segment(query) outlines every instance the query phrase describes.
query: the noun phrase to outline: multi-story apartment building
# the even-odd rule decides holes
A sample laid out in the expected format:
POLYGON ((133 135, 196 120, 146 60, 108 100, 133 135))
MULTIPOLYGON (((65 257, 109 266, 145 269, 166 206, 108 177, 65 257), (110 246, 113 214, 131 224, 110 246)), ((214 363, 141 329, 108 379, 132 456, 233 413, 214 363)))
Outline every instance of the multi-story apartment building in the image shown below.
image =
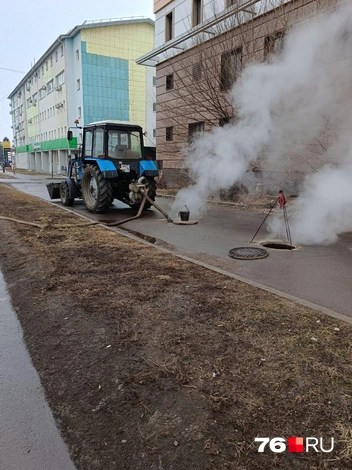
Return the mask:
POLYGON ((73 28, 66 34, 60 36, 46 51, 9 95, 12 118, 17 167, 46 172, 61 173, 65 171, 68 154, 81 143, 82 131, 77 128, 74 132, 75 138, 68 143, 66 136, 68 128, 75 127, 75 121, 80 126, 99 120, 116 120, 133 122, 142 126, 146 133, 146 145, 155 147, 155 77, 154 71, 136 64, 136 58, 153 48, 154 40, 154 21, 144 18, 127 19, 87 22, 73 28))
MULTIPOLYGON (((222 126, 235 118, 236 114, 229 96, 232 86, 244 67, 251 62, 261 62, 269 60, 271 54, 282 47, 286 31, 293 25, 316 15, 318 11, 331 8, 337 4, 334 0, 268 0, 154 0, 155 24, 155 48, 137 59, 137 63, 156 68, 156 105, 157 113, 156 132, 157 158, 163 168, 163 176, 168 186, 184 184, 187 176, 183 169, 185 150, 195 134, 206 132, 217 126, 222 126)), ((299 174, 305 171, 304 165, 300 164, 299 174)))

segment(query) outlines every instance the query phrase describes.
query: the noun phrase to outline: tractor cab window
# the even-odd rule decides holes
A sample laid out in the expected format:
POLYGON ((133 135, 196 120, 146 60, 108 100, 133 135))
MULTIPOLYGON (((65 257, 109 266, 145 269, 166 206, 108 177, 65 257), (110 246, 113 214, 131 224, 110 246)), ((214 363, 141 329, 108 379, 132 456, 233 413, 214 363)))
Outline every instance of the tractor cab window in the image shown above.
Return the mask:
POLYGON ((86 131, 84 135, 84 152, 86 157, 91 157, 92 155, 92 148, 93 136, 93 132, 91 131, 86 131))
POLYGON ((93 148, 93 158, 97 158, 100 156, 104 155, 104 130, 102 129, 97 129, 96 128, 95 133, 93 148))
POLYGON ((109 158, 116 159, 132 159, 134 160, 142 158, 140 136, 138 131, 128 132, 124 131, 110 130, 108 133, 108 154, 109 158))

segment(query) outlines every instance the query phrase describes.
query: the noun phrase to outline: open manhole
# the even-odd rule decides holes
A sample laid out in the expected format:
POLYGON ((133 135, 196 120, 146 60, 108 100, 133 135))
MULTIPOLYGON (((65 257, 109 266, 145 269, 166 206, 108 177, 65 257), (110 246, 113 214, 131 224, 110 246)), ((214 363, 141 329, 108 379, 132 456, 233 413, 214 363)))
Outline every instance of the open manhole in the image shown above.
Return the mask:
POLYGON ((279 250, 288 250, 292 251, 297 249, 297 246, 278 240, 267 240, 260 242, 260 246, 261 245, 267 248, 279 250))
POLYGON ((259 259, 264 258, 268 256, 268 252, 265 249, 253 247, 237 247, 239 248, 234 248, 229 251, 229 256, 236 259, 241 259, 248 260, 259 259))

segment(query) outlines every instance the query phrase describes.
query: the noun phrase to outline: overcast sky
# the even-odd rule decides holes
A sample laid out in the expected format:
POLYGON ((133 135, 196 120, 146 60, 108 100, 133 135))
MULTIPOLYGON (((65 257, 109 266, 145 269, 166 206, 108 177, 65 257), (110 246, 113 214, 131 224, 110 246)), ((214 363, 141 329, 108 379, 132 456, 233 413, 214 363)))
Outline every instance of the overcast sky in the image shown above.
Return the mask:
POLYGON ((9 101, 7 97, 29 70, 34 61, 38 60, 54 41, 62 34, 66 33, 75 26, 81 24, 86 20, 110 19, 128 17, 148 17, 154 20, 153 7, 153 0, 67 0, 52 1, 42 0, 25 1, 21 0, 1 0, 2 10, 2 19, 0 25, 1 36, 0 43, 0 141, 5 136, 13 140, 11 125, 9 101), (26 72, 20 74, 14 71, 26 72))

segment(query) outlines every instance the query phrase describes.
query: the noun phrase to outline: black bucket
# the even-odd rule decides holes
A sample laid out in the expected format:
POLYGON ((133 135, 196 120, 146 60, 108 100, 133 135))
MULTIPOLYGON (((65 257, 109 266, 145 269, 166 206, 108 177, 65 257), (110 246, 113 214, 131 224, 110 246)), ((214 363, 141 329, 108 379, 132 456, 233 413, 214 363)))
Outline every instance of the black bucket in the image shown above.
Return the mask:
POLYGON ((60 197, 60 183, 50 183, 46 185, 50 198, 51 199, 59 199, 60 197))
POLYGON ((190 212, 187 207, 188 206, 185 206, 186 210, 183 210, 179 212, 179 214, 181 221, 189 221, 190 212))

